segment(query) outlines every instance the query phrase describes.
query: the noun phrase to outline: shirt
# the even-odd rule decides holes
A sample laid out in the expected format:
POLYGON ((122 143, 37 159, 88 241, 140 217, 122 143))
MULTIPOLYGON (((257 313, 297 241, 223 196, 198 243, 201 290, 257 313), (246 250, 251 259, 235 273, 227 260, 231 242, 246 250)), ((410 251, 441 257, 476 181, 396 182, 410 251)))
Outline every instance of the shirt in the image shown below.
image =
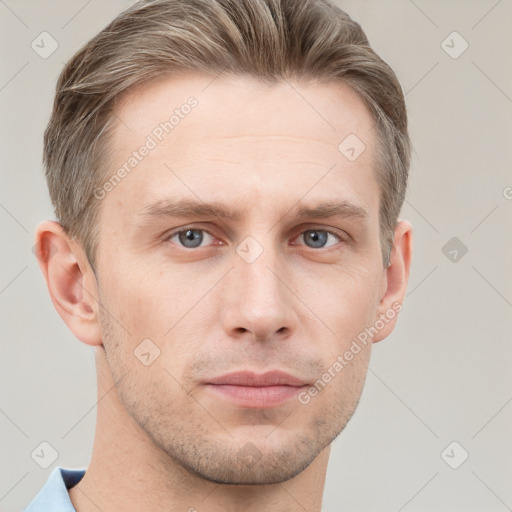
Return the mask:
POLYGON ((61 467, 55 467, 52 471, 43 487, 31 502, 22 512, 76 512, 69 497, 68 490, 79 482, 85 474, 86 469, 65 469, 61 467))

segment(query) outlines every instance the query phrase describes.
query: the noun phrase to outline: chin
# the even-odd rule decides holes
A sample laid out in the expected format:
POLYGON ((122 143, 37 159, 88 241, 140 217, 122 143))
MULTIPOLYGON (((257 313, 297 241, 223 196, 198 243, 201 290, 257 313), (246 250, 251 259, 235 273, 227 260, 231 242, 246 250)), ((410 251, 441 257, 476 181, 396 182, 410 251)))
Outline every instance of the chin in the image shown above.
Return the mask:
POLYGON ((226 485, 261 485, 282 483, 293 478, 306 469, 329 443, 314 440, 305 436, 270 446, 256 440, 243 443, 239 449, 233 449, 234 441, 230 446, 214 444, 183 448, 178 456, 174 456, 187 471, 203 479, 213 482, 226 485))

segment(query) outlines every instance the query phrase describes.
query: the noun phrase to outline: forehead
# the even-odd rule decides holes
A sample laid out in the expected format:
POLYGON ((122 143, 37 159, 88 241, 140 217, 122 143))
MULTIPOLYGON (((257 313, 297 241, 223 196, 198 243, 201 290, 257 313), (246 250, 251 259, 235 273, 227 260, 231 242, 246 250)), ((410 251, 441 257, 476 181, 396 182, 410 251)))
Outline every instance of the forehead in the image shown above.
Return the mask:
MULTIPOLYGON (((267 82, 246 76, 233 77, 201 75, 182 75, 171 78, 164 78, 133 88, 120 98, 114 112, 117 126, 114 130, 114 139, 120 136, 127 142, 134 136, 141 135, 131 129, 149 134, 160 126, 166 135, 174 135, 162 143, 170 143, 184 132, 184 127, 194 127, 196 137, 201 138, 214 127, 217 135, 257 135, 270 136, 274 134, 314 138, 315 133, 328 144, 335 147, 348 129, 363 139, 368 139, 367 129, 373 130, 373 118, 363 101, 350 85, 341 80, 326 82, 304 79, 300 82, 287 79, 276 82, 267 82), (170 131, 163 128, 168 121, 172 126, 170 131)), ((138 139, 132 141, 135 145, 138 139)))
POLYGON ((226 192, 237 195, 234 199, 251 196, 261 205, 264 198, 267 206, 274 204, 276 199, 296 195, 322 196, 328 191, 344 200, 359 199, 364 201, 363 195, 378 194, 374 177, 375 134, 373 118, 361 98, 344 82, 299 82, 286 80, 271 84, 246 77, 230 78, 192 75, 166 79, 137 88, 122 98, 115 110, 115 123, 112 135, 111 176, 117 173, 123 175, 110 188, 106 204, 116 200, 116 205, 141 212, 148 204, 178 196, 222 200, 226 192))

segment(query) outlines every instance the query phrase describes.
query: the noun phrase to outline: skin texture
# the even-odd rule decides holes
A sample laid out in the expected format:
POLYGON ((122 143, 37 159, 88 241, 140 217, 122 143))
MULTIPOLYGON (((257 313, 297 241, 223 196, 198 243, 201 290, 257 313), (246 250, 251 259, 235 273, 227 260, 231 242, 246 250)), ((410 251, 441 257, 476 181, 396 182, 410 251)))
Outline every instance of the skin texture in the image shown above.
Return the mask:
MULTIPOLYGON (((98 381, 97 424, 92 458, 83 480, 69 492, 77 512, 124 510, 179 511, 320 510, 331 441, 342 431, 357 406, 366 377, 372 342, 368 342, 306 405, 295 397, 276 407, 242 407, 215 393, 203 381, 232 371, 247 370, 260 374, 278 368, 312 385, 346 352, 358 335, 404 299, 412 253, 412 226, 401 219, 396 228, 390 268, 383 267, 379 237, 379 190, 374 175, 375 136, 372 117, 362 101, 347 85, 288 82, 270 85, 248 78, 186 76, 161 81, 130 92, 117 106, 118 119, 112 138, 112 172, 121 167, 161 122, 193 96, 198 103, 100 202, 100 237, 94 274, 78 241, 69 239, 58 224, 47 220, 38 226, 39 261, 56 309, 78 340, 95 347, 98 381), (151 203, 184 198, 206 203, 217 201, 242 211, 239 219, 208 216, 177 218, 143 214, 151 203), (301 202, 312 207, 327 200, 346 201, 366 210, 366 217, 297 218, 291 209, 301 202), (364 153, 351 162, 337 148, 348 134, 355 134, 365 145, 364 153), (147 366, 133 352, 147 338, 160 354, 147 366), (201 241, 197 248, 175 232, 192 228, 201 241), (236 249, 245 248, 255 259, 249 263, 236 249), (319 239, 311 240, 307 232, 312 229, 319 239)), ((372 338, 375 343, 388 336, 396 324, 396 315, 372 338)))

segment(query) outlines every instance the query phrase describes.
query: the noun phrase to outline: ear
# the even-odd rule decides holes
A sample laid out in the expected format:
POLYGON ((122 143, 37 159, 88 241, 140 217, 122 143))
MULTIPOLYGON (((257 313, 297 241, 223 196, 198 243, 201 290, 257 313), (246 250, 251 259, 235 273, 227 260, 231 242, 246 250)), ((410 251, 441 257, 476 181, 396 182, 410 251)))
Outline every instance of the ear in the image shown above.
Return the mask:
POLYGON ((93 346, 102 345, 101 332, 98 320, 99 316, 98 289, 95 275, 80 244, 70 238, 59 223, 52 221, 44 221, 37 226, 35 240, 35 252, 42 272, 47 284, 51 299, 57 311, 76 338, 85 343, 93 346))
POLYGON ((393 330, 396 324, 399 312, 402 308, 402 304, 405 294, 408 282, 413 248, 412 237, 413 233, 411 224, 405 220, 399 220, 395 229, 394 240, 394 244, 390 258, 390 263, 383 276, 381 291, 381 298, 377 310, 376 326, 384 324, 377 332, 372 339, 373 344, 380 341, 388 336, 393 330))

